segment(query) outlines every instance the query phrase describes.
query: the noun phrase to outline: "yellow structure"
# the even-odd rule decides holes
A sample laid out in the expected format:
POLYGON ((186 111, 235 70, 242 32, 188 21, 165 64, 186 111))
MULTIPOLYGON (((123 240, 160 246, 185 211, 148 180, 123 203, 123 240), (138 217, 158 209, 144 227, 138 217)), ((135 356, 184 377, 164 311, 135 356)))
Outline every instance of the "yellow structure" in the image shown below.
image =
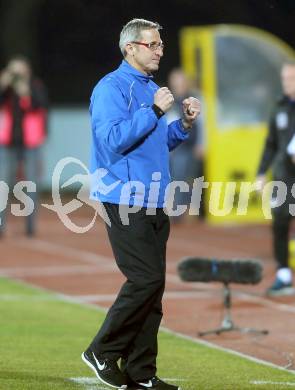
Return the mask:
POLYGON ((265 196, 263 209, 261 196, 251 187, 255 178, 257 168, 261 155, 267 128, 267 122, 271 112, 271 108, 281 92, 280 81, 280 70, 283 62, 295 59, 295 52, 286 44, 273 35, 255 28, 235 25, 219 25, 204 27, 186 27, 181 30, 180 37, 180 44, 182 67, 190 78, 196 79, 204 98, 205 106, 205 113, 204 117, 206 132, 206 141, 207 147, 205 180, 210 183, 209 188, 206 193, 206 202, 208 221, 214 223, 257 222, 265 221, 265 210, 268 206, 270 200, 265 196))
POLYGON ((295 270, 295 239, 293 238, 289 240, 289 267, 295 270))

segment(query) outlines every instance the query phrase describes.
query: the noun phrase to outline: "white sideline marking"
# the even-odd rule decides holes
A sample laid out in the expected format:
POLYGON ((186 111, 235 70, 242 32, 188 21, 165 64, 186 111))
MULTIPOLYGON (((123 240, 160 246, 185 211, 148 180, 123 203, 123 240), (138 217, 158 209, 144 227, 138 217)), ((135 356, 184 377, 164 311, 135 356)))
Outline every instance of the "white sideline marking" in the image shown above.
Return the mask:
MULTIPOLYGON (((252 357, 252 356, 241 353, 228 348, 222 347, 204 340, 198 338, 194 338, 190 336, 176 332, 167 328, 161 326, 160 328, 163 332, 177 336, 180 338, 193 342, 193 343, 207 346, 213 349, 223 351, 232 355, 238 356, 247 360, 252 361, 259 364, 277 369, 281 371, 287 372, 295 375, 295 370, 286 369, 286 368, 264 360, 252 357)), ((72 296, 55 292, 47 288, 38 286, 27 282, 23 280, 18 280, 18 283, 27 286, 36 290, 46 292, 55 295, 59 299, 74 304, 87 307, 93 310, 98 311, 105 313, 108 311, 105 307, 95 304, 82 302, 74 297, 72 296)))
MULTIPOLYGON (((110 388, 105 386, 99 382, 99 379, 91 377, 70 377, 69 380, 78 384, 85 385, 87 390, 109 390, 110 388)), ((187 380, 182 378, 163 378, 164 381, 171 382, 187 382, 187 380)))
MULTIPOLYGON (((48 277, 53 276, 84 274, 93 274, 97 272, 118 269, 114 264, 107 263, 99 266, 99 267, 84 265, 60 266, 48 266, 22 267, 0 268, 0 276, 16 277, 37 276, 44 276, 48 277)), ((266 307, 274 308, 280 311, 295 313, 295 307, 287 304, 277 303, 261 297, 241 292, 234 291, 233 295, 244 301, 251 301, 256 302, 266 307)), ((207 291, 168 291, 164 293, 164 299, 202 298, 208 298, 212 297, 212 293, 216 294, 219 293, 219 289, 214 286, 210 286, 214 288, 208 290, 209 285, 205 285, 207 291)), ((78 296, 76 298, 84 302, 106 301, 113 302, 117 295, 113 294, 93 294, 78 296)), ((168 275, 168 280, 173 279, 174 284, 176 282, 174 277, 179 278, 174 275, 168 275)), ((179 279, 176 280, 180 283, 179 279)))
POLYGON ((248 383, 255 385, 279 385, 295 387, 295 382, 281 382, 265 381, 261 381, 253 380, 255 381, 251 381, 248 383))
POLYGON ((110 390, 110 387, 105 386, 100 383, 98 379, 94 378, 86 377, 76 377, 78 378, 72 377, 74 378, 69 378, 69 380, 75 383, 82 385, 84 385, 87 390, 110 390))
MULTIPOLYGON (((87 262, 94 264, 101 264, 107 262, 111 262, 114 264, 113 258, 97 255, 94 253, 81 250, 63 245, 55 244, 42 240, 32 239, 29 244, 24 240, 14 244, 17 245, 27 247, 31 250, 35 249, 42 252, 60 254, 71 259, 75 258, 87 262)), ((172 331, 169 333, 173 333, 181 337, 197 343, 209 346, 212 348, 230 353, 234 355, 240 356, 254 362, 290 372, 295 373, 295 371, 288 370, 283 367, 237 352, 233 350, 221 347, 203 340, 197 339, 178 333, 172 331)), ((247 299, 252 299, 263 305, 279 311, 284 311, 293 312, 294 308, 290 305, 283 304, 279 304, 257 296, 253 296, 253 294, 239 293, 247 299)), ((94 305, 90 303, 86 303, 74 297, 68 295, 58 294, 58 296, 62 297, 69 302, 81 304, 85 304, 90 307, 98 307, 105 312, 106 310, 102 306, 94 305)), ((198 283, 198 287, 191 283, 190 286, 193 290, 200 290, 201 285, 212 291, 216 286, 203 283, 198 283)), ((167 274, 167 280, 171 280, 175 283, 183 286, 184 284, 176 274, 167 274)))
POLYGON ((167 328, 161 326, 160 329, 165 332, 179 337, 183 339, 185 339, 194 343, 204 345, 213 349, 219 350, 237 356, 241 357, 253 362, 263 365, 278 369, 282 371, 290 373, 294 375, 295 375, 295 370, 291 370, 286 368, 267 361, 257 358, 245 354, 225 347, 219 346, 215 344, 205 340, 198 338, 194 338, 190 336, 176 332, 167 328))
POLYGON ((0 301, 20 302, 31 302, 46 301, 50 302, 51 301, 62 300, 60 299, 59 299, 55 296, 48 296, 37 295, 30 296, 32 295, 18 294, 0 294, 0 301))
MULTIPOLYGON (((212 296, 211 292, 180 291, 168 291, 164 293, 163 299, 173 299, 194 298, 201 298, 199 297, 208 298, 212 296)), ((56 300, 56 297, 44 296, 34 296, 22 294, 0 294, 0 301, 49 301, 56 300)), ((82 303, 86 302, 91 303, 102 301, 105 302, 113 302, 116 298, 118 294, 94 294, 88 295, 72 295, 72 297, 82 303)), ((49 273, 37 274, 40 276, 47 275, 45 276, 56 275, 62 275, 58 268, 55 273, 49 273)), ((24 276, 18 274, 12 273, 10 274, 8 273, 3 275, 12 277, 15 276, 24 276)), ((24 274, 36 276, 28 271, 28 272, 24 274)), ((70 273, 75 273, 74 271, 70 273)), ((78 273, 81 274, 81 272, 78 273)))

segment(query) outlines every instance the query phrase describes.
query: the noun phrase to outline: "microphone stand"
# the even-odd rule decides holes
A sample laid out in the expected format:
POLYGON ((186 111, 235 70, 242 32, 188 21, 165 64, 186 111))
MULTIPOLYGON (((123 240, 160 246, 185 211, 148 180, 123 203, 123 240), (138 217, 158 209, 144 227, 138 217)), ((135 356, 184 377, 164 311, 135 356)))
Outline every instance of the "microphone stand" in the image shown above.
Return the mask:
POLYGON ((206 335, 213 334, 219 335, 224 332, 237 331, 243 333, 250 333, 266 335, 270 332, 267 330, 261 330, 253 328, 245 327, 239 327, 235 325, 232 319, 231 310, 232 304, 231 295, 231 291, 228 282, 223 282, 223 296, 224 316, 220 327, 210 330, 197 333, 201 337, 206 335))

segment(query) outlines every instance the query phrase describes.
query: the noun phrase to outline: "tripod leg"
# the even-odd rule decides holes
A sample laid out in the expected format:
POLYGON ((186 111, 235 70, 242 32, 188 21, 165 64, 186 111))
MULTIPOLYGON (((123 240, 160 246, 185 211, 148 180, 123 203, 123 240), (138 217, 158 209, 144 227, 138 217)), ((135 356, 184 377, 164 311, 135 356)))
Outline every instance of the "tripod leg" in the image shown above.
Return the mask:
POLYGON ((198 335, 201 337, 212 334, 214 334, 218 335, 224 332, 227 332, 232 330, 234 329, 219 327, 221 328, 217 328, 210 330, 202 332, 198 332, 198 335))
POLYGON ((236 330, 242 333, 249 334, 249 333, 265 335, 269 334, 269 331, 265 329, 260 329, 245 327, 237 327, 236 330))
POLYGON ((269 333, 268 330, 261 330, 253 328, 239 327, 235 326, 231 316, 231 292, 229 287, 227 283, 224 283, 223 294, 223 305, 225 310, 224 317, 221 324, 219 328, 197 333, 200 337, 212 334, 218 335, 225 332, 233 331, 237 331, 241 333, 249 333, 260 334, 265 335, 269 333))
POLYGON ((202 337, 207 335, 214 334, 219 335, 222 333, 226 332, 235 331, 245 334, 256 334, 265 335, 269 334, 269 331, 265 329, 264 329, 246 328, 233 326, 230 328, 226 328, 222 327, 214 329, 207 331, 202 332, 198 332, 198 336, 202 337))

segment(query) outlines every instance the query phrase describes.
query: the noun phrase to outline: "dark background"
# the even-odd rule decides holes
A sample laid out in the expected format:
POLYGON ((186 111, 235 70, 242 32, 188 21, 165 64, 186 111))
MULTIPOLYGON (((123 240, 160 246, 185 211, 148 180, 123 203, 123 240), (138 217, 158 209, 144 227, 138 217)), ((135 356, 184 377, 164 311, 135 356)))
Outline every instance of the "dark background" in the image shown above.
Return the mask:
POLYGON ((0 0, 0 63, 1 69, 10 57, 16 54, 27 55, 31 60, 36 74, 44 80, 49 90, 50 99, 53 104, 87 104, 92 87, 103 74, 110 71, 120 63, 122 57, 118 47, 119 36, 122 26, 135 16, 159 22, 164 28, 161 34, 166 47, 160 70, 156 76, 156 81, 161 84, 165 83, 167 72, 173 67, 179 64, 178 32, 181 27, 191 25, 205 25, 225 23, 250 25, 266 30, 276 35, 295 48, 295 0, 203 0, 199 1, 187 0, 158 1, 109 0, 0 0))

